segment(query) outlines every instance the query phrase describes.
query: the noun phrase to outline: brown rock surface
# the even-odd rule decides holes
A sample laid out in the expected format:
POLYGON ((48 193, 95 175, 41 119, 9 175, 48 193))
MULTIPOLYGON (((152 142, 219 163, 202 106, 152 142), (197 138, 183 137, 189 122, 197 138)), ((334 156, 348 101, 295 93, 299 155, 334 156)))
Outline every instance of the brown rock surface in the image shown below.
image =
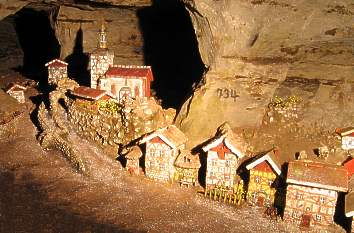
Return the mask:
POLYGON ((190 137, 196 141, 211 134, 219 123, 228 120, 233 127, 256 127, 260 125, 270 99, 276 95, 284 97, 294 95, 303 99, 305 106, 302 110, 301 124, 311 125, 317 122, 325 127, 332 128, 338 125, 349 125, 353 123, 354 105, 353 87, 354 73, 353 38, 354 4, 350 1, 310 1, 252 0, 222 1, 204 0, 200 1, 184 0, 192 18, 199 44, 199 49, 204 63, 210 67, 205 79, 205 84, 195 92, 182 109, 177 120, 190 137), (239 97, 234 100, 228 96, 227 91, 219 98, 217 94, 217 88, 233 89, 239 97))

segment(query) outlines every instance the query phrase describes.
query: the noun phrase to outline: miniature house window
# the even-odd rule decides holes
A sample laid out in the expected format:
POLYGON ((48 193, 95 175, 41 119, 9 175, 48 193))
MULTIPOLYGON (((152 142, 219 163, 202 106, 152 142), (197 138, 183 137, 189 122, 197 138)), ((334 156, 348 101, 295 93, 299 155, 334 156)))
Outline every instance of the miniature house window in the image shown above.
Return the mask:
POLYGON ((297 214, 295 210, 292 214, 293 219, 294 218, 297 218, 297 214))
POLYGON ((213 178, 214 174, 211 170, 210 175, 211 178, 212 176, 213 178))
POLYGON ((298 193, 296 195, 296 199, 301 200, 303 197, 303 195, 298 193))
POLYGON ((322 195, 320 198, 320 202, 322 205, 325 201, 325 199, 322 195))
POLYGON ((268 185, 271 186, 272 186, 273 182, 273 180, 268 180, 268 185))
POLYGON ((322 216, 318 214, 316 214, 316 221, 320 222, 322 218, 322 216))
POLYGON ((231 166, 231 162, 232 161, 228 160, 226 162, 226 167, 230 167, 231 166))
POLYGON ((258 176, 255 177, 255 182, 258 183, 260 183, 260 177, 258 176))
POLYGON ((216 164, 217 164, 215 160, 212 161, 212 166, 216 166, 216 164))
POLYGON ((153 156, 154 156, 155 150, 156 149, 150 149, 150 155, 153 156))

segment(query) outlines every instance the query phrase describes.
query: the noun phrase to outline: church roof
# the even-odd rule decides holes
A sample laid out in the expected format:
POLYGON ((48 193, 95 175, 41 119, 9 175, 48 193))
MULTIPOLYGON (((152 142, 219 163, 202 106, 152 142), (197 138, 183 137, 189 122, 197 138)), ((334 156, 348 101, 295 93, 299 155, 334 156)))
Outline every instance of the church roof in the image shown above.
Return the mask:
POLYGON ((150 81, 154 80, 153 79, 152 71, 150 66, 126 66, 121 65, 117 66, 110 66, 105 75, 108 76, 115 76, 127 78, 131 77, 146 78, 150 81))

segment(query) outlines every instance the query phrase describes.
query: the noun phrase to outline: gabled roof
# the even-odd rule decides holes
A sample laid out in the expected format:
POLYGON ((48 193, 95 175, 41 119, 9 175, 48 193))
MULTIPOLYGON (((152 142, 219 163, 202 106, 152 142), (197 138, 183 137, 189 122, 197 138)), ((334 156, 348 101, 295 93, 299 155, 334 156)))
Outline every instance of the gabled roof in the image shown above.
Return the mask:
POLYGON ((349 178, 350 177, 354 174, 354 159, 351 159, 345 162, 344 163, 343 165, 346 170, 347 170, 349 178))
POLYGON ((174 165, 177 167, 189 169, 199 169, 201 165, 200 163, 199 156, 197 155, 192 155, 190 151, 186 150, 182 150, 176 159, 174 165))
POLYGON ((5 92, 8 93, 11 91, 23 91, 27 89, 27 88, 19 84, 14 83, 10 83, 5 89, 5 92))
POLYGON ((68 63, 67 63, 63 61, 58 59, 55 59, 45 64, 46 67, 64 67, 68 66, 68 63))
POLYGON ((126 66, 120 65, 118 66, 110 66, 106 73, 104 74, 107 76, 112 76, 128 78, 146 78, 149 80, 147 81, 152 81, 153 79, 152 71, 150 66, 126 66))
POLYGON ((282 174, 281 173, 281 170, 282 162, 281 162, 279 150, 275 148, 273 148, 269 150, 268 151, 262 152, 256 155, 252 158, 251 158, 246 166, 247 171, 248 170, 252 169, 256 166, 260 164, 265 161, 268 162, 268 163, 277 174, 278 175, 282 174))
POLYGON ((240 158, 244 157, 244 153, 239 148, 239 144, 240 142, 236 140, 236 138, 232 131, 230 126, 226 123, 223 123, 218 129, 215 136, 204 146, 202 148, 203 151, 206 152, 219 145, 220 143, 224 142, 225 146, 233 153, 240 157, 240 158))
POLYGON ((326 163, 308 160, 300 160, 296 161, 289 162, 288 168, 287 179, 287 183, 300 185, 337 191, 346 192, 348 189, 348 175, 346 170, 344 167, 326 163))
POLYGON ((337 134, 341 136, 341 137, 351 135, 349 136, 354 136, 354 127, 348 127, 344 128, 337 128, 335 131, 337 134))
POLYGON ((138 159, 142 156, 142 152, 140 148, 137 146, 133 146, 131 150, 125 155, 125 158, 130 159, 138 159))
POLYGON ((169 126, 156 130, 148 134, 142 138, 139 142, 140 144, 145 143, 156 137, 158 137, 162 140, 168 145, 172 148, 175 149, 184 144, 187 140, 187 138, 183 132, 178 129, 175 125, 169 125, 169 126))
POLYGON ((87 99, 96 101, 97 100, 101 98, 106 95, 110 95, 105 91, 83 86, 80 86, 71 91, 71 94, 75 96, 87 99))

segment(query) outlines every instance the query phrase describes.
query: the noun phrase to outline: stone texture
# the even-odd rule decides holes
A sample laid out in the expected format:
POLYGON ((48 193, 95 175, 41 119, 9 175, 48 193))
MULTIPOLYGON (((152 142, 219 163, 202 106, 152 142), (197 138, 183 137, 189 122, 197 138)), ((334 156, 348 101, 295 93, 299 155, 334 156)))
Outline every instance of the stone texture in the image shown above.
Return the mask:
POLYGON ((299 119, 301 124, 309 125, 319 123, 329 128, 341 125, 350 125, 353 121, 353 97, 353 76, 354 66, 353 45, 354 29, 352 23, 354 19, 354 5, 350 0, 335 1, 306 1, 254 0, 250 1, 240 0, 231 1, 227 0, 222 1, 204 0, 200 1, 184 0, 191 16, 195 29, 201 55, 203 62, 210 68, 200 86, 182 108, 177 119, 182 128, 195 142, 211 134, 219 123, 228 120, 233 127, 256 127, 261 125, 264 114, 267 110, 268 103, 277 95, 284 97, 295 95, 302 98, 305 106, 302 110, 303 118, 299 119), (234 90, 239 97, 233 98, 216 97, 217 88, 229 88, 234 90))
POLYGON ((96 8, 80 9, 75 7, 65 6, 61 6, 58 13, 55 29, 57 37, 61 46, 61 57, 64 59, 73 54, 75 45, 79 47, 81 46, 82 52, 87 54, 93 51, 98 46, 98 32, 101 26, 103 19, 106 23, 107 29, 108 47, 115 53, 115 64, 143 64, 143 49, 142 51, 143 41, 142 36, 139 28, 139 24, 135 9, 125 8, 96 8))

